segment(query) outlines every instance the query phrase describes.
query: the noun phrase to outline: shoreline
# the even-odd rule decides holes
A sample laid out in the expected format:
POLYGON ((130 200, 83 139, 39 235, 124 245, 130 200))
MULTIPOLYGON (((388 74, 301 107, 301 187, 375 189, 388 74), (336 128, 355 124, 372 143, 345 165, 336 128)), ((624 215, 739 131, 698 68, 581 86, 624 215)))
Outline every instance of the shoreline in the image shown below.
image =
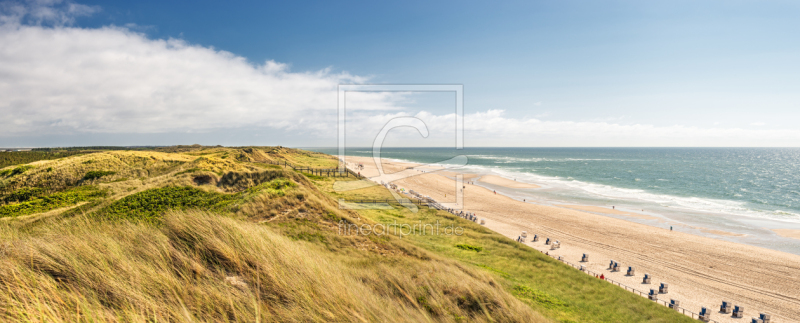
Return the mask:
MULTIPOLYGON (((670 284, 670 293, 662 296, 680 300, 684 307, 699 310, 702 305, 711 309, 718 308, 723 299, 748 308, 748 313, 769 312, 782 321, 792 317, 800 317, 800 256, 773 250, 661 228, 595 213, 616 214, 630 217, 631 212, 594 207, 587 210, 590 206, 572 205, 568 208, 519 201, 477 185, 468 184, 463 187, 465 211, 475 212, 479 218, 485 218, 487 228, 514 239, 523 231, 527 231, 529 235, 538 234, 542 240, 536 243, 528 241, 526 245, 541 251, 548 251, 542 242, 546 236, 561 241, 563 247, 555 252, 572 262, 578 261, 582 253, 590 253, 590 262, 586 264, 588 269, 605 273, 616 280, 637 286, 641 285, 641 274, 650 273, 654 283, 663 282, 670 284), (610 259, 616 260, 623 266, 634 266, 639 276, 627 277, 623 272, 612 273, 605 270, 610 259)), ((400 171, 413 177, 394 176, 390 181, 407 190, 413 190, 432 197, 443 204, 455 205, 456 182, 431 168, 424 172, 414 169, 417 164, 392 161, 383 165, 387 174, 400 171)), ((348 161, 363 162, 362 174, 371 177, 378 174, 371 158, 348 157, 348 161)), ((722 322, 737 322, 716 314, 713 319, 722 322)))

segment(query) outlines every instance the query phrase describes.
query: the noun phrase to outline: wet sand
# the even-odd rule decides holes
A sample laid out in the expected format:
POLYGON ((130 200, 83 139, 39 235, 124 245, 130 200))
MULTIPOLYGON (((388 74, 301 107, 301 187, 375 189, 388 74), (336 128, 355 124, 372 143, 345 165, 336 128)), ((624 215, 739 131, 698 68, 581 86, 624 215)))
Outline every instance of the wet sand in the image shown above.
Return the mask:
MULTIPOLYGON (((487 227, 514 240, 524 230, 531 236, 537 233, 541 238, 539 242, 525 244, 542 251, 549 251, 543 241, 548 237, 561 241, 562 247, 552 253, 564 256, 566 260, 577 264, 583 253, 589 253, 590 261, 584 264, 589 269, 643 291, 664 282, 670 285, 669 293, 659 298, 680 300, 682 306, 697 313, 702 305, 712 310, 712 319, 721 322, 743 322, 716 312, 723 299, 745 307, 745 319, 762 312, 772 313, 774 322, 797 322, 800 317, 800 256, 651 226, 575 209, 521 202, 475 185, 466 185, 464 192, 464 209, 475 213, 481 218, 485 218, 487 227), (606 269, 610 259, 614 259, 624 267, 633 266, 636 270, 636 277, 625 276, 625 271, 612 273, 606 269), (640 284, 644 273, 649 273, 653 278, 651 285, 640 284)), ((410 177, 395 176, 392 182, 407 190, 411 189, 457 208, 454 197, 456 188, 454 181, 438 174, 417 172, 410 177)), ((361 174, 374 177, 378 173, 370 159, 361 174)), ((608 209, 602 208, 595 213, 615 214, 608 209)), ((403 165, 392 165, 401 170, 403 165)))
POLYGON ((479 181, 484 183, 510 188, 524 189, 525 188, 539 188, 540 186, 532 184, 524 183, 504 178, 499 176, 489 175, 484 175, 479 178, 479 181))

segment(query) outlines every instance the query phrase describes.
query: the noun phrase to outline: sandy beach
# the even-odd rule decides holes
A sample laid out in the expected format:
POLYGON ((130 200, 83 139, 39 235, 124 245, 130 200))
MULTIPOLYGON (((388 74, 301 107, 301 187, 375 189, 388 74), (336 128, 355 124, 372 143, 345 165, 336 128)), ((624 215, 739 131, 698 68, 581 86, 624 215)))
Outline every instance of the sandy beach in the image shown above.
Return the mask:
MULTIPOLYGON (((583 252, 589 254, 590 261, 584 264, 589 269, 643 291, 655 288, 662 282, 669 284, 669 293, 659 297, 664 300, 676 299, 681 301, 681 306, 695 312, 704 306, 711 310, 713 320, 720 322, 742 322, 761 312, 772 313, 773 322, 800 322, 800 256, 681 232, 678 227, 673 231, 611 217, 601 214, 617 214, 635 217, 646 215, 600 207, 575 205, 549 206, 518 201, 479 186, 466 184, 464 191, 463 209, 486 219, 486 227, 515 240, 523 229, 531 237, 537 233, 541 239, 534 244, 528 239, 527 246, 547 252, 543 241, 548 237, 560 241, 563 247, 553 252, 573 263, 578 263, 583 252), (735 319, 717 312, 723 299, 745 307, 745 319, 735 319), (611 258, 626 268, 632 265, 637 273, 634 277, 625 276, 625 270, 612 273, 606 269, 611 258), (651 285, 642 284, 643 273, 648 273, 653 277, 651 285)), ((456 186, 453 180, 431 169, 426 172, 407 170, 402 173, 411 177, 394 176, 391 181, 400 187, 427 195, 442 203, 455 203, 456 186)), ((362 174, 369 177, 379 175, 371 158, 348 157, 348 162, 364 163, 362 174)), ((391 173, 414 167, 419 165, 392 162, 384 165, 384 172, 391 173)), ((488 178, 495 185, 511 185, 514 180, 501 178, 488 178)), ((775 231, 780 235, 797 237, 798 232, 780 232, 775 231)), ((485 175, 477 180, 484 181, 485 175)))
POLYGON ((484 183, 496 185, 509 188, 538 188, 541 186, 536 185, 519 182, 498 176, 490 175, 485 175, 480 177, 479 181, 484 183))
POLYGON ((790 229, 773 229, 774 233, 775 232, 779 235, 785 237, 797 239, 800 239, 800 230, 790 229))

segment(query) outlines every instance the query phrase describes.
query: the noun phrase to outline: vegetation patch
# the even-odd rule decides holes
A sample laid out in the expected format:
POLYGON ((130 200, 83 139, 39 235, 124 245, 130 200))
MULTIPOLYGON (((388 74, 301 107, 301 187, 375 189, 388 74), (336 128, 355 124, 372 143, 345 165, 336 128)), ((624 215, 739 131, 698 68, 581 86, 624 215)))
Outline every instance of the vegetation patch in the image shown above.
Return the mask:
POLYGON ((148 222, 160 222, 162 213, 171 209, 189 209, 194 208, 215 211, 223 211, 235 201, 240 196, 236 194, 225 194, 205 191, 189 186, 181 187, 167 187, 151 189, 130 195, 114 202, 98 212, 99 217, 110 219, 142 220, 148 222))
POLYGON ((5 177, 18 175, 23 173, 29 170, 34 168, 34 166, 27 165, 23 165, 12 169, 8 169, 0 171, 0 176, 5 176, 5 177))
POLYGON ((2 199, 4 203, 24 202, 36 197, 43 195, 45 193, 44 189, 35 187, 31 188, 27 187, 24 187, 13 192, 6 196, 2 199))
POLYGON ((321 176, 315 175, 307 173, 304 172, 303 175, 310 179, 315 180, 325 180, 328 178, 321 176))
POLYGON ((88 171, 83 178, 85 180, 92 180, 111 175, 116 174, 116 172, 112 171, 88 171))
POLYGON ((0 206, 0 217, 19 216, 45 212, 51 210, 76 204, 76 203, 106 196, 107 192, 99 189, 93 186, 82 186, 66 191, 43 196, 30 198, 24 202, 0 206))
MULTIPOLYGON (((286 195, 286 189, 294 187, 298 185, 293 182, 284 178, 277 178, 265 183, 260 184, 247 190, 251 192, 251 193, 255 193, 263 191, 273 197, 282 197, 286 195)), ((302 193, 298 198, 299 200, 303 200, 302 193)))
POLYGON ((517 285, 512 289, 512 293, 518 297, 530 300, 539 304, 547 308, 552 309, 567 307, 568 305, 559 299, 545 292, 537 290, 527 286, 523 285, 517 285))
POLYGON ((77 151, 23 151, 21 152, 0 152, 0 168, 15 165, 26 164, 41 160, 52 160, 75 155, 85 154, 87 152, 77 151))
POLYGON ((467 244, 458 244, 454 247, 464 250, 480 252, 484 249, 483 248, 479 246, 474 246, 467 244))

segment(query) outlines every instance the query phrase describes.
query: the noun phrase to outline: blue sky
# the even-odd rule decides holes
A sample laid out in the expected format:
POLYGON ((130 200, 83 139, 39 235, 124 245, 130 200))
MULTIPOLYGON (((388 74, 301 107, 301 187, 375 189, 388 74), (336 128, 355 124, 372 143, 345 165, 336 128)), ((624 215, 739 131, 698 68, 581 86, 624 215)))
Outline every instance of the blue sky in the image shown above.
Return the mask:
MULTIPOLYGON (((800 112, 800 19, 800 4, 787 1, 569 1, 479 2, 475 1, 333 2, 278 2, 244 1, 233 3, 198 1, 192 3, 156 1, 78 1, 92 12, 75 14, 68 23, 36 22, 32 13, 20 20, 21 27, 52 28, 79 31, 98 31, 111 26, 144 38, 141 42, 176 39, 189 46, 236 56, 257 68, 272 60, 288 74, 325 74, 335 82, 396 83, 456 83, 465 85, 465 113, 479 115, 500 109, 505 119, 560 123, 611 125, 598 131, 614 133, 603 140, 551 139, 527 143, 516 139, 496 145, 523 146, 529 145, 672 146, 696 145, 733 146, 800 145, 797 123, 800 112), (642 141, 621 140, 619 136, 636 136, 632 129, 615 133, 613 127, 656 127, 658 136, 642 141), (670 133, 694 130, 706 140, 694 141, 691 136, 670 138, 670 133), (746 142, 719 139, 727 137, 756 139, 746 142)), ((26 141, 42 145, 65 136, 76 143, 97 141, 98 133, 110 132, 121 141, 163 141, 164 136, 179 141, 247 131, 223 144, 250 144, 254 125, 234 125, 235 131, 214 126, 192 129, 113 132, 78 124, 52 132, 59 135, 33 136, 20 130, 0 135, 0 146, 26 141)), ((270 136, 297 145, 328 145, 323 135, 272 125, 263 134, 293 133, 297 136, 270 136)), ((480 136, 508 137, 485 129, 480 136)), ((404 105, 407 114, 419 113, 413 105, 404 105)), ((69 1, 49 6, 64 11, 69 1)), ((48 5, 22 3, 29 8, 48 5)), ((116 117, 123 123, 125 112, 116 117)), ((396 106, 386 111, 404 110, 396 106)))

